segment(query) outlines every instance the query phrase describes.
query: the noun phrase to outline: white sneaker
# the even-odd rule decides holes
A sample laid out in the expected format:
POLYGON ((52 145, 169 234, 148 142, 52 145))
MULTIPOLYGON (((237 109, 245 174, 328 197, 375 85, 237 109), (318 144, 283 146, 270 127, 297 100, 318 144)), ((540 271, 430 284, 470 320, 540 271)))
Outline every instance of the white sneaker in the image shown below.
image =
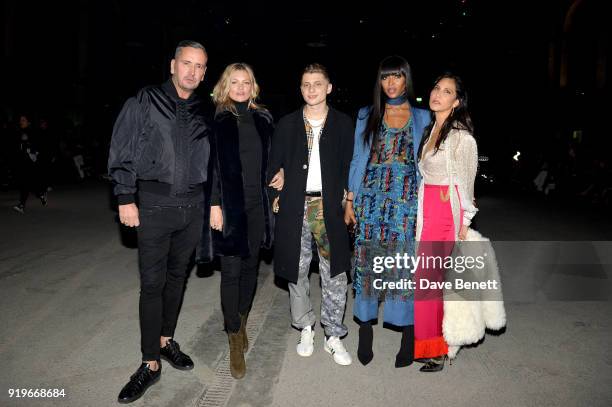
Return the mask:
POLYGON ((324 350, 332 355, 335 362, 340 365, 347 366, 352 363, 352 359, 349 353, 348 353, 339 337, 331 336, 330 338, 324 341, 324 350))
POLYGON ((309 325, 301 330, 301 336, 296 348, 298 355, 303 357, 307 357, 311 356, 314 350, 314 339, 315 333, 309 325))

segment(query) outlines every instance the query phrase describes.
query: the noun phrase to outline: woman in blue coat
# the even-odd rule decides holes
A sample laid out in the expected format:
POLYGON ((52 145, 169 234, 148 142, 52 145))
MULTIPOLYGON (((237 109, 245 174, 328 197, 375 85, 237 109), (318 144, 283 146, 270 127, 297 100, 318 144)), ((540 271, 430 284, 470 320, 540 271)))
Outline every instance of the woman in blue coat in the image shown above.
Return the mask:
POLYGON ((372 321, 377 319, 379 302, 384 301, 384 321, 401 329, 402 337, 399 351, 396 356, 395 367, 409 366, 413 362, 414 348, 413 291, 409 285, 413 271, 410 263, 389 265, 383 263, 384 258, 415 255, 415 233, 417 214, 418 173, 417 154, 423 131, 430 121, 428 111, 412 107, 414 96, 410 66, 403 57, 389 56, 380 63, 374 91, 374 100, 372 106, 361 109, 358 116, 349 179, 349 191, 345 213, 345 223, 355 225, 355 245, 354 284, 355 294, 354 315, 360 324, 358 358, 364 366, 373 359, 372 345, 373 339, 372 321))

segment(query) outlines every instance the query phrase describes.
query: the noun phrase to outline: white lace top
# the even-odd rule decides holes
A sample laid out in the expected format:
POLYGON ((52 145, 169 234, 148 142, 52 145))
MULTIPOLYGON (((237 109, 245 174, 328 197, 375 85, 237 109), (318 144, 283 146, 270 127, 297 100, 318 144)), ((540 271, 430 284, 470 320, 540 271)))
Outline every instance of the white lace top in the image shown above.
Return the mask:
POLYGON ((456 227, 454 232, 458 235, 461 224, 469 226, 472 219, 478 210, 474 204, 474 185, 478 163, 478 157, 476 141, 468 131, 462 130, 451 130, 447 138, 441 145, 439 150, 434 155, 434 147, 423 154, 419 164, 419 168, 422 178, 419 190, 419 206, 417 222, 417 238, 419 238, 422 227, 422 211, 424 184, 443 185, 456 185, 459 192, 459 197, 455 196, 455 189, 450 187, 450 196, 451 206, 456 227), (464 212, 463 219, 459 219, 461 207, 464 212))

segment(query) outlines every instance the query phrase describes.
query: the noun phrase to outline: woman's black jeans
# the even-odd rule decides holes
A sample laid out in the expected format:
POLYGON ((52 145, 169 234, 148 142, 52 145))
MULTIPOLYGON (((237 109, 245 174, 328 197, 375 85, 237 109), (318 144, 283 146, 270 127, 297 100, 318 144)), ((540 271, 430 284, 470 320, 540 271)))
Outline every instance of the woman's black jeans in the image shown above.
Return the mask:
POLYGON ((246 209, 248 238, 250 252, 249 256, 242 258, 238 256, 229 256, 221 257, 221 299, 226 329, 229 332, 237 332, 240 328, 240 318, 239 313, 244 315, 249 311, 253 298, 256 285, 259 256, 259 251, 265 230, 263 210, 260 199, 256 205, 246 209))

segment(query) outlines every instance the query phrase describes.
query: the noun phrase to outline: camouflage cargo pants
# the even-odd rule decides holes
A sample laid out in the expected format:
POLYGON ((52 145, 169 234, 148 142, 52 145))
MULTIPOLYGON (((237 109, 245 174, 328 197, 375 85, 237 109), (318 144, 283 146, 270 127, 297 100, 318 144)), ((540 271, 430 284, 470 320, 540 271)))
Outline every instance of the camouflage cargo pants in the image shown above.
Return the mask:
POLYGON ((292 324, 299 329, 315 324, 316 320, 310 298, 309 268, 312 257, 312 238, 314 237, 319 256, 319 269, 322 290, 321 311, 321 321, 327 336, 344 336, 348 331, 343 322, 347 296, 347 275, 343 273, 332 278, 330 276, 329 245, 323 217, 323 203, 322 199, 305 200, 304 215, 301 236, 301 244, 298 279, 296 284, 289 283, 292 324))

